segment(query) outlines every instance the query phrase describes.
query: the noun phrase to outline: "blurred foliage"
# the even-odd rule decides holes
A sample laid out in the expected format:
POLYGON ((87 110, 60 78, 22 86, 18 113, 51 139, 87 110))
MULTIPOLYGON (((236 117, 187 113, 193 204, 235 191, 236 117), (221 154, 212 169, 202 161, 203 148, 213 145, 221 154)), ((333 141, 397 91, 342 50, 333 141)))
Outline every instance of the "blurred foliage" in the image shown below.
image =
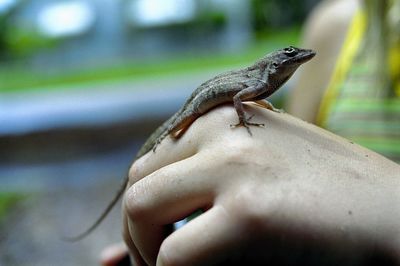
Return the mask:
POLYGON ((0 16, 0 59, 6 60, 11 58, 13 59, 31 55, 41 49, 50 47, 56 45, 55 41, 44 37, 31 26, 33 25, 23 25, 15 23, 15 17, 28 1, 24 0, 21 0, 6 13, 0 16))
POLYGON ((22 6, 22 1, 20 1, 20 2, 5 13, 1 15, 0 16, 0 59, 6 59, 10 57, 11 57, 10 46, 8 39, 9 34, 11 34, 14 21, 14 17, 22 6))
POLYGON ((268 31, 272 28, 283 27, 302 24, 312 6, 316 4, 319 0, 300 1, 296 0, 288 0, 284 1, 276 0, 251 0, 252 15, 252 24, 253 28, 258 36, 263 34, 268 31))
POLYGON ((24 197, 22 194, 18 193, 5 192, 1 192, 0 195, 0 222, 4 219, 7 214, 12 208, 16 206, 17 203, 21 201, 24 197))
POLYGON ((4 15, 0 15, 0 59, 5 58, 8 56, 8 45, 6 35, 9 30, 10 20, 10 13, 4 15))
MULTIPOLYGON (((170 31, 175 29, 179 29, 185 31, 193 31, 197 32, 203 29, 209 30, 217 30, 222 28, 226 23, 227 19, 224 13, 220 11, 216 10, 211 11, 209 9, 205 10, 200 10, 194 19, 183 23, 182 22, 163 24, 151 27, 151 30, 160 29, 164 29, 170 31)), ((150 29, 146 27, 138 27, 134 23, 130 23, 126 22, 130 27, 131 30, 136 31, 147 31, 150 29)))
POLYGON ((57 40, 46 38, 41 35, 37 32, 35 30, 26 28, 18 27, 15 26, 10 28, 10 29, 5 36, 6 46, 8 52, 14 57, 21 57, 28 56, 36 52, 41 49, 53 47, 58 43, 57 40))
POLYGON ((182 73, 187 72, 200 71, 206 68, 210 69, 244 65, 255 60, 266 53, 275 49, 290 45, 295 45, 299 42, 300 31, 300 27, 293 27, 289 29, 276 31, 271 30, 264 34, 264 37, 240 53, 208 54, 210 53, 182 54, 177 57, 175 56, 171 59, 166 59, 162 61, 146 61, 131 63, 105 68, 101 68, 85 70, 78 69, 70 72, 57 75, 47 75, 43 72, 37 73, 19 68, 6 68, 0 69, 0 92, 28 90, 40 90, 59 89, 63 86, 69 86, 79 84, 86 84, 90 85, 96 82, 111 81, 125 79, 134 79, 182 73))

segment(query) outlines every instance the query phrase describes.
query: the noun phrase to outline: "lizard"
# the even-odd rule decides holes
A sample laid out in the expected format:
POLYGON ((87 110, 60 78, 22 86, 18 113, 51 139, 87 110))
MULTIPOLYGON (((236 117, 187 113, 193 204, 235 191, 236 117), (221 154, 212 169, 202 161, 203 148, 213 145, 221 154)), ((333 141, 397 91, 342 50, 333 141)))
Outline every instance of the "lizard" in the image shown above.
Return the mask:
MULTIPOLYGON (((299 66, 313 58, 316 54, 313 50, 297 48, 290 45, 289 47, 269 53, 250 66, 237 70, 229 71, 216 76, 201 84, 190 96, 182 107, 171 117, 155 130, 142 146, 136 155, 134 161, 135 161, 151 150, 155 151, 157 146, 163 139, 169 135, 174 139, 180 138, 183 134, 196 119, 218 105, 226 103, 233 103, 238 116, 238 123, 234 125, 229 125, 232 127, 244 126, 251 137, 252 134, 249 126, 264 126, 264 124, 250 122, 251 117, 246 117, 243 107, 243 101, 253 101, 263 107, 273 111, 279 111, 270 103, 265 99, 277 90, 292 76, 299 66)), ((113 199, 95 222, 84 232, 74 237, 66 237, 65 240, 70 241, 76 241, 81 239, 88 235, 98 226, 111 210, 124 192, 128 184, 129 177, 125 176, 122 185, 113 199)))

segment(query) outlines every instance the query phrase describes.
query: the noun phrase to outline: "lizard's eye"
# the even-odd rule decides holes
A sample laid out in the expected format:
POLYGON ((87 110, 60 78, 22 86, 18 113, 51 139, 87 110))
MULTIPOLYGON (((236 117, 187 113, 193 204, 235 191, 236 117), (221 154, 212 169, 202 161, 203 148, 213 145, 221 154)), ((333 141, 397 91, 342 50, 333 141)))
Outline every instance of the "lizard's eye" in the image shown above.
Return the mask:
POLYGON ((297 53, 296 49, 293 47, 287 47, 289 48, 285 48, 284 51, 285 54, 291 57, 296 55, 297 53))
POLYGON ((276 68, 279 66, 278 63, 274 62, 273 61, 272 65, 275 69, 276 68))

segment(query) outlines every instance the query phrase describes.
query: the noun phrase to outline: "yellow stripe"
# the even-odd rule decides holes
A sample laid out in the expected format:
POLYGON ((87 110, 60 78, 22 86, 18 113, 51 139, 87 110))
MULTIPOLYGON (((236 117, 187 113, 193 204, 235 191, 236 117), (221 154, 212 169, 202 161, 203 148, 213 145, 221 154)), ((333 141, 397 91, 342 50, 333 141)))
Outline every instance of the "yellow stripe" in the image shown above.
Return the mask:
POLYGON ((395 45, 389 49, 389 54, 388 52, 389 57, 388 59, 389 67, 391 78, 394 82, 394 87, 395 93, 397 97, 400 97, 400 43, 396 43, 396 45, 395 45))
POLYGON ((339 93, 340 86, 343 82, 353 61, 363 36, 365 32, 366 26, 366 17, 365 12, 358 11, 354 16, 346 38, 341 51, 338 58, 333 74, 326 91, 322 99, 319 111, 317 117, 317 124, 323 127, 325 126, 328 115, 331 109, 334 104, 339 93))

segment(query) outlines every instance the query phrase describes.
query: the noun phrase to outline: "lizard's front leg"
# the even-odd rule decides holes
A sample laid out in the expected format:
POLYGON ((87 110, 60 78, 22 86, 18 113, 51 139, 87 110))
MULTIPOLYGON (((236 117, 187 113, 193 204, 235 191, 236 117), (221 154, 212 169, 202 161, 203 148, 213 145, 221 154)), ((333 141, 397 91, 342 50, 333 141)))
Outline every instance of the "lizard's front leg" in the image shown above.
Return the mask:
POLYGON ((250 135, 252 135, 249 126, 256 126, 261 127, 265 125, 261 123, 253 123, 249 122, 250 120, 253 116, 246 118, 242 102, 247 100, 251 100, 255 98, 259 95, 263 93, 265 90, 264 84, 260 84, 262 85, 255 87, 251 87, 244 89, 238 93, 233 97, 234 107, 238 115, 239 121, 239 123, 235 125, 231 125, 231 127, 233 127, 244 126, 247 130, 250 135))

